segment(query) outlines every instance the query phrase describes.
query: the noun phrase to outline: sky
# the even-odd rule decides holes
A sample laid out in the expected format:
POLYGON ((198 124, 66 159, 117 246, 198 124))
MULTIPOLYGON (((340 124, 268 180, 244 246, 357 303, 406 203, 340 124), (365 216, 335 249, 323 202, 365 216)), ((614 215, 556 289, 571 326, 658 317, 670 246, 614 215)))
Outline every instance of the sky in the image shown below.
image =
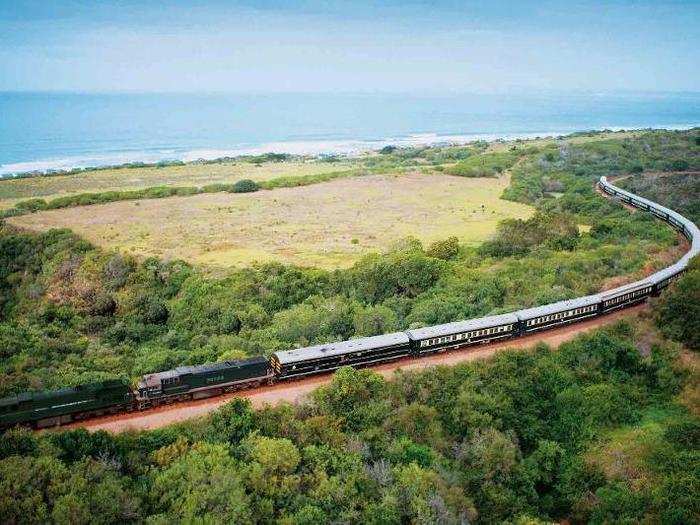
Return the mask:
POLYGON ((0 0, 0 90, 46 90, 90 92, 136 91, 141 92, 474 92, 548 91, 700 91, 700 1, 597 1, 579 0, 557 1, 384 1, 234 1, 203 0, 162 2, 145 0, 0 0))

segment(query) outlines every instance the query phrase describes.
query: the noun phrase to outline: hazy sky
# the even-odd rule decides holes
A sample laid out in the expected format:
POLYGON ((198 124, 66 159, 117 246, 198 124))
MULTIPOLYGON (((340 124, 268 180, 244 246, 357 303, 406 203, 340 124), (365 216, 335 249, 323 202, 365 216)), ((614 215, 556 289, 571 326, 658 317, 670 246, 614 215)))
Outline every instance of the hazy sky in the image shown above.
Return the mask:
POLYGON ((157 91, 418 91, 601 90, 677 90, 700 91, 700 0, 696 1, 463 1, 259 1, 199 1, 0 0, 0 90, 157 91))

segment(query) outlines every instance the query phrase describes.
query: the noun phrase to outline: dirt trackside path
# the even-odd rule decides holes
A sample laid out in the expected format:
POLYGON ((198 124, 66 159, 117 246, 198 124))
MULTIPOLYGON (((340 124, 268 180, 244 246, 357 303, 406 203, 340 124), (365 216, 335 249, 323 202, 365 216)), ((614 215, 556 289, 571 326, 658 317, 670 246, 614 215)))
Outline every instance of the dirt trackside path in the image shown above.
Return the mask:
MULTIPOLYGON (((249 398, 254 408, 260 408, 266 405, 275 405, 285 402, 298 402, 319 386, 329 382, 333 374, 324 374, 295 381, 283 382, 270 386, 246 390, 226 395, 202 400, 179 403, 140 412, 96 418, 67 425, 60 428, 75 428, 82 427, 92 431, 103 430, 116 433, 131 429, 137 430, 158 428, 174 423, 205 415, 237 396, 249 398)), ((453 365, 464 362, 492 357, 499 351, 506 349, 526 349, 540 342, 556 347, 562 343, 572 339, 577 335, 614 322, 623 317, 637 315, 646 305, 638 306, 565 327, 507 341, 445 353, 434 355, 420 359, 404 359, 372 368, 386 378, 390 378, 396 370, 422 369, 438 365, 453 365)))

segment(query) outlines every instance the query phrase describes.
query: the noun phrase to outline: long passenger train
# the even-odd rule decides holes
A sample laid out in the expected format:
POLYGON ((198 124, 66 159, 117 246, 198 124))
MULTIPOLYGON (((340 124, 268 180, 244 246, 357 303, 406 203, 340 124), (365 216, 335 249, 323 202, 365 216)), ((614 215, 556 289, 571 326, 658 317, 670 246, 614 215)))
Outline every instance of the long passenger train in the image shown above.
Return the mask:
POLYGON ((331 371, 343 366, 366 366, 408 357, 415 357, 524 335, 580 321, 645 301, 648 297, 657 295, 685 270, 690 259, 700 252, 700 232, 695 224, 674 211, 616 187, 602 177, 598 183, 600 190, 624 203, 648 212, 665 221, 685 236, 691 244, 690 250, 676 263, 642 280, 600 293, 508 313, 386 334, 275 352, 268 358, 261 356, 198 366, 182 366, 175 369, 143 376, 134 389, 119 381, 107 381, 58 390, 24 394, 0 399, 0 429, 20 424, 43 428, 103 414, 133 411, 183 400, 208 397, 245 388, 331 371))

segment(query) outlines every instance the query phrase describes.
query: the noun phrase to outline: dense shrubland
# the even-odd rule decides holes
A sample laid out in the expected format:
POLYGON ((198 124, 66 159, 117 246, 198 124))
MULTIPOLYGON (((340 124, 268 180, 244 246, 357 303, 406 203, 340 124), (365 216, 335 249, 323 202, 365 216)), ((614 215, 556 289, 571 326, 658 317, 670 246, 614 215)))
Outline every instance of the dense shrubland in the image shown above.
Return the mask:
POLYGON ((623 324, 565 343, 556 353, 543 346, 528 352, 501 354, 492 361, 399 374, 391 383, 370 371, 340 370, 331 384, 316 391, 306 404, 253 411, 245 400, 236 399, 205 420, 155 431, 112 435, 78 430, 34 436, 24 431, 7 432, 0 446, 0 510, 6 522, 120 522, 351 523, 541 523, 566 518, 576 521, 692 523, 700 511, 696 497, 700 424, 673 400, 683 388, 683 374, 674 366, 675 347, 658 339, 645 358, 634 340, 648 329, 623 324))
MULTIPOLYGON (((388 383, 369 371, 343 370, 306 405, 253 411, 244 401, 233 401, 206 421, 157 431, 113 436, 75 431, 34 436, 14 430, 0 440, 0 512, 7 522, 83 522, 92 521, 321 523, 325 522, 420 523, 498 522, 527 523, 567 518, 575 521, 688 523, 698 517, 698 445, 697 394, 676 361, 677 347, 651 334, 651 327, 622 324, 563 345, 557 353, 544 348, 500 356, 495 361, 402 375, 388 383)), ((215 279, 180 261, 141 260, 96 248, 64 229, 33 235, 0 225, 0 396, 119 376, 129 381, 147 372, 353 337, 501 312, 585 294, 665 262, 652 257, 678 243, 673 231, 642 213, 631 213, 592 192, 596 177, 677 168, 684 159, 688 170, 698 170, 697 132, 658 132, 573 144, 518 145, 506 152, 513 181, 505 196, 537 205, 537 213, 527 221, 505 221, 492 240, 477 248, 462 246, 453 237, 426 247, 409 238, 380 254, 369 254, 347 270, 328 271, 271 264, 236 270, 215 279)), ((697 348, 696 334, 678 319, 697 324, 698 269, 665 294, 653 311, 666 335, 697 348)), ((466 147, 391 149, 365 160, 369 170, 411 166, 456 166, 486 152, 487 144, 466 147)), ((698 199, 686 199, 678 211, 686 212, 698 199)))
POLYGON ((608 138, 583 143, 559 142, 542 146, 537 154, 530 155, 522 162, 514 166, 511 186, 504 193, 506 198, 526 203, 538 203, 547 207, 580 214, 590 214, 602 205, 597 202, 590 202, 586 197, 593 182, 603 175, 610 177, 649 172, 696 171, 700 170, 700 149, 696 140, 699 130, 695 129, 687 132, 651 131, 624 138, 608 138), (560 198, 556 198, 564 187, 567 194, 560 198))
POLYGON ((385 254, 367 255, 348 270, 326 271, 270 264, 233 271, 223 278, 208 277, 182 262, 138 261, 125 255, 99 250, 65 230, 55 230, 42 234, 25 234, 6 228, 0 232, 0 395, 31 389, 53 388, 117 375, 127 379, 180 364, 195 364, 311 344, 472 317, 567 298, 597 290, 608 278, 635 272, 646 263, 649 250, 658 250, 673 243, 672 234, 650 222, 650 231, 620 246, 613 231, 599 237, 580 233, 570 222, 563 222, 563 234, 553 242, 541 236, 541 231, 553 231, 562 220, 559 216, 538 216, 501 234, 505 240, 511 235, 523 240, 517 249, 498 239, 477 250, 461 248, 452 240, 424 248, 416 240, 407 240, 385 254), (509 246, 508 254, 499 247, 509 246))
POLYGON ((469 177, 494 177, 502 173, 513 166, 518 157, 517 152, 512 152, 491 153, 487 153, 479 155, 473 155, 450 166, 446 167, 444 171, 449 174, 453 175, 469 177))
MULTIPOLYGON (((642 176, 634 176, 621 180, 620 184, 626 189, 660 203, 672 209, 680 211, 686 216, 695 222, 700 223, 700 184, 700 173, 696 172, 647 174, 642 176)), ((696 164, 695 169, 699 169, 696 164)))
POLYGON ((688 270, 679 280, 675 286, 661 297, 655 308, 658 326, 667 336, 682 343, 693 350, 700 351, 700 257, 696 257, 690 262, 688 270))

